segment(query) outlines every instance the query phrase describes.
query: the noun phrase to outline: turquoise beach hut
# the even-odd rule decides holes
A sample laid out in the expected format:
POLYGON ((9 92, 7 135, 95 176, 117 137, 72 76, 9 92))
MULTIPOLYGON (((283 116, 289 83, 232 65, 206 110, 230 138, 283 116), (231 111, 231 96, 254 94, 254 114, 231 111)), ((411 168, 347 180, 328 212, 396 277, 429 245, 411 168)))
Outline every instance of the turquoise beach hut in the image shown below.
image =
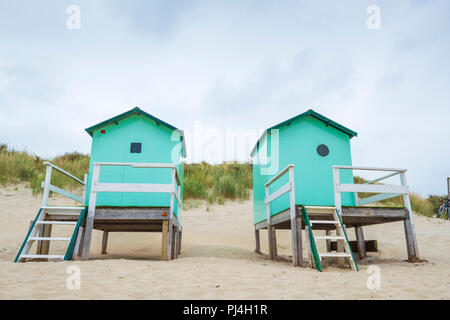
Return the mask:
MULTIPOLYGON (((357 133, 310 109, 299 115, 266 129, 252 150, 251 155, 253 162, 253 184, 254 224, 266 219, 265 190, 264 185, 289 164, 295 164, 295 205, 322 206, 329 206, 334 205, 334 197, 332 165, 352 165, 350 141, 357 133)), ((275 215, 289 208, 289 194, 285 194, 270 204, 271 215, 275 215)), ((270 186, 270 192, 278 189, 288 182, 288 175, 278 180, 270 186)), ((344 194, 342 198, 342 204, 348 206, 355 205, 352 194, 344 194)), ((341 181, 344 183, 353 183, 352 171, 342 172, 341 181)))

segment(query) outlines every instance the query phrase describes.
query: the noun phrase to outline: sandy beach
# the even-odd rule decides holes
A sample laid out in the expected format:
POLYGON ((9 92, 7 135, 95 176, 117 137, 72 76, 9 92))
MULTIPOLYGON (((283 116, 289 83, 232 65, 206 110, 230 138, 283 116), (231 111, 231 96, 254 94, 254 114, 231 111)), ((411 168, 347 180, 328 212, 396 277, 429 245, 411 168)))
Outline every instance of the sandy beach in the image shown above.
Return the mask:
MULTIPOLYGON (((450 299, 450 222, 416 215, 415 221, 420 257, 429 261, 422 263, 406 263, 406 251, 403 227, 401 222, 380 225, 364 228, 366 239, 378 239, 379 253, 369 253, 369 257, 359 262, 360 272, 328 266, 322 273, 307 267, 294 267, 287 261, 271 262, 266 256, 254 253, 254 234, 252 220, 252 201, 236 202, 228 201, 223 205, 208 205, 199 201, 198 206, 184 211, 182 252, 179 259, 167 262, 160 261, 161 233, 110 233, 107 255, 100 254, 101 232, 94 231, 90 261, 44 262, 13 263, 15 256, 24 238, 30 220, 34 218, 41 203, 41 197, 32 195, 30 190, 22 186, 16 187, 0 188, 0 299, 7 299, 450 299), (79 290, 67 289, 68 267, 73 265, 79 266, 81 273, 81 286, 79 290), (367 288, 368 267, 376 264, 381 269, 381 285, 379 289, 367 288)), ((287 259, 290 253, 290 236, 288 231, 278 231, 279 253, 287 259)), ((262 252, 267 252, 267 234, 261 232, 262 252)), ((350 240, 354 239, 353 230, 349 230, 350 240)))

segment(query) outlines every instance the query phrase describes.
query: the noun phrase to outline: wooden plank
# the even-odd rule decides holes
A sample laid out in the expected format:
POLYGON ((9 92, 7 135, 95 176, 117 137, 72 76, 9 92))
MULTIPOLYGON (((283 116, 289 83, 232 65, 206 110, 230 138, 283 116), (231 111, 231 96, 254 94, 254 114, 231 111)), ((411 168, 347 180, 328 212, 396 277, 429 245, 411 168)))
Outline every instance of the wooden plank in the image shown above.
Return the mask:
POLYGON ((47 168, 53 168, 69 177, 78 182, 84 185, 84 181, 83 181, 76 177, 66 171, 51 163, 47 161, 45 161, 42 163, 48 166, 47 168))
POLYGON ((275 226, 271 226, 270 231, 271 236, 271 240, 272 254, 271 259, 275 261, 277 260, 277 243, 276 234, 276 230, 275 226))
POLYGON ((305 233, 306 247, 308 259, 308 265, 313 268, 314 268, 314 263, 312 251, 311 241, 312 241, 308 225, 305 225, 305 233))
MULTIPOLYGON (((49 255, 50 244, 50 241, 48 240, 44 240, 40 241, 40 247, 39 254, 49 255)), ((48 224, 43 226, 43 233, 42 237, 49 238, 51 237, 52 229, 52 225, 48 224)))
POLYGON ((271 202, 285 194, 293 189, 290 181, 283 186, 281 187, 276 191, 267 197, 266 196, 265 203, 266 205, 271 202))
POLYGON ((255 228, 255 252, 257 253, 261 253, 260 248, 260 235, 259 230, 255 228))
POLYGON ((48 187, 49 191, 59 194, 63 196, 84 204, 83 198, 79 196, 69 192, 65 190, 50 184, 48 187))
POLYGON ((412 220, 408 219, 404 221, 404 227, 406 244, 407 250, 408 260, 411 261, 415 261, 419 259, 415 246, 415 237, 411 221, 412 220))
POLYGON ((137 183, 99 183, 91 185, 92 191, 97 192, 128 192, 151 193, 171 193, 175 192, 173 184, 159 184, 137 183))
POLYGON ((341 183, 336 185, 337 191, 340 192, 358 192, 381 193, 388 193, 405 194, 409 194, 409 187, 405 186, 393 185, 387 184, 379 185, 357 184, 343 184, 341 183))
POLYGON ((387 171, 406 172, 407 170, 408 169, 392 168, 384 168, 372 167, 354 166, 348 166, 334 165, 333 168, 340 169, 362 170, 375 171, 387 171))
POLYGON ((365 258, 367 256, 365 244, 363 229, 363 227, 355 227, 355 232, 357 245, 360 258, 361 259, 365 258))
POLYGON ((96 220, 109 220, 107 221, 116 220, 158 220, 169 219, 169 208, 163 210, 159 209, 152 210, 152 209, 145 210, 145 209, 140 210, 138 209, 107 209, 97 208, 95 215, 96 220))
POLYGON ((182 229, 180 226, 179 230, 178 243, 177 247, 178 249, 178 253, 176 254, 180 255, 181 253, 182 237, 182 229))
MULTIPOLYGON (((87 215, 85 228, 84 235, 83 247, 81 259, 86 261, 89 257, 90 248, 93 229, 97 197, 97 192, 94 192, 91 187, 88 211, 87 215)), ((100 172, 100 168, 98 165, 94 165, 93 169, 92 180, 92 185, 99 181, 100 172)))
POLYGON ((294 168, 292 165, 289 169, 289 173, 290 195, 290 210, 291 232, 291 236, 292 258, 294 266, 300 266, 300 257, 298 249, 298 242, 299 244, 298 238, 301 237, 301 233, 297 232, 296 210, 295 199, 295 185, 294 172, 294 168))
POLYGON ((46 206, 48 205, 49 193, 50 191, 48 187, 51 183, 52 168, 51 166, 47 166, 46 170, 46 174, 45 179, 42 186, 44 190, 43 191, 43 197, 42 206, 46 206))
MULTIPOLYGON (((332 248, 331 250, 332 246, 331 248, 331 240, 327 239, 329 240, 326 240, 326 244, 327 252, 331 252, 332 248)), ((326 230, 326 236, 330 236, 331 234, 331 230, 326 230)))
POLYGON ((101 253, 104 254, 108 253, 107 252, 107 245, 109 232, 108 231, 104 231, 103 233, 102 240, 102 249, 101 253))
POLYGON ((400 196, 400 194, 384 193, 383 194, 379 194, 372 196, 360 199, 358 203, 360 206, 388 199, 400 196))
POLYGON ((267 187, 271 185, 271 184, 277 180, 282 176, 292 167, 294 167, 294 165, 292 164, 290 164, 281 171, 278 174, 265 184, 265 187, 267 187))
POLYGON ((299 266, 303 266, 304 261, 303 260, 303 255, 302 236, 302 217, 296 217, 295 219, 296 227, 296 231, 297 235, 296 239, 297 243, 296 249, 297 253, 297 260, 296 265, 299 266))
POLYGON ((163 221, 162 230, 162 243, 161 260, 163 261, 167 261, 168 259, 168 247, 169 227, 169 220, 165 220, 163 221))
MULTIPOLYGON (((377 240, 365 240, 365 245, 366 253, 369 252, 378 252, 378 244, 377 240)), ((357 241, 351 240, 349 243, 351 250, 355 253, 359 252, 358 249, 357 241)), ((335 241, 331 241, 331 251, 336 251, 337 249, 337 242, 335 241)))
POLYGON ((75 244, 73 253, 72 258, 72 260, 77 260, 80 253, 80 252, 84 228, 85 227, 79 227, 78 233, 77 234, 77 238, 75 244))

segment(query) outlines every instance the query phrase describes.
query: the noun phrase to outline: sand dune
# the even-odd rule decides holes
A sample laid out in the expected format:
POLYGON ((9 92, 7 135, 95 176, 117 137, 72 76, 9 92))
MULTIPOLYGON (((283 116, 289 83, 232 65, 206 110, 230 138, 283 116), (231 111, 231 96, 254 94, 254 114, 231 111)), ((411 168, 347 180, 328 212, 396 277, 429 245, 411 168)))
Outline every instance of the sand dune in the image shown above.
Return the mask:
MULTIPOLYGON (((160 261, 161 234, 125 233, 110 234, 107 255, 100 255, 101 233, 96 231, 93 238, 91 260, 86 262, 39 262, 17 263, 12 262, 25 235, 29 220, 33 220, 42 198, 33 196, 27 188, 0 188, 0 299, 7 299, 450 299, 450 222, 415 215, 416 230, 421 257, 429 261, 425 263, 406 263, 406 250, 402 223, 393 223, 365 228, 366 239, 378 239, 380 252, 369 254, 369 258, 359 262, 360 273, 328 266, 322 273, 309 268, 294 267, 288 262, 270 262, 265 255, 255 254, 254 247, 251 200, 242 203, 229 201, 224 205, 213 205, 208 212, 205 205, 184 211, 183 222, 184 229, 182 254, 178 260, 166 262, 160 261), (66 283, 68 277, 67 268, 73 265, 79 266, 81 271, 81 288, 77 290, 68 290, 66 283), (370 265, 378 265, 381 271, 381 288, 368 290, 367 281, 369 275, 366 271, 370 265)), ((279 253, 287 257, 290 253, 290 239, 288 231, 278 231, 279 253)), ((266 233, 261 234, 263 252, 267 252, 266 233)), ((349 238, 354 238, 353 231, 349 230, 349 238)))

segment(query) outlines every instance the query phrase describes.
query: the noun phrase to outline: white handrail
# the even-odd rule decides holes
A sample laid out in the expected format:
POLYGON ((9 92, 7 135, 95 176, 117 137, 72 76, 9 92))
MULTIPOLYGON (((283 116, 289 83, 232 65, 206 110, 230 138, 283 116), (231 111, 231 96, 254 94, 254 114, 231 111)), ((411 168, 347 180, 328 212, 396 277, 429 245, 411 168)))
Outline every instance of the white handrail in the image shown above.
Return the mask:
POLYGON ((74 200, 83 204, 85 203, 86 191, 87 177, 86 173, 84 177, 84 181, 78 178, 64 170, 53 164, 47 161, 44 161, 43 164, 47 166, 45 179, 41 185, 44 190, 43 193, 43 197, 42 206, 44 207, 48 206, 48 203, 50 192, 53 192, 61 195, 67 198, 74 200), (58 171, 69 177, 83 186, 82 196, 81 197, 77 195, 55 186, 51 184, 52 169, 54 169, 58 171))
POLYGON ((267 222, 267 226, 269 235, 270 235, 272 226, 271 225, 271 216, 270 203, 276 199, 289 192, 290 196, 290 209, 291 231, 292 249, 293 253, 292 257, 294 265, 298 265, 302 259, 299 255, 298 249, 297 234, 296 212, 295 195, 294 169, 295 165, 294 164, 290 164, 268 182, 265 185, 265 199, 267 222), (287 173, 289 173, 289 179, 287 183, 271 194, 269 192, 269 186, 280 178, 287 173))
POLYGON ((71 174, 57 166, 47 161, 44 161, 43 164, 51 167, 62 173, 76 181, 83 185, 87 184, 85 183, 87 182, 83 181, 80 179, 71 174))
POLYGON ((354 192, 356 205, 362 205, 388 199, 402 195, 405 207, 407 209, 412 225, 413 223, 412 209, 411 207, 409 195, 410 190, 406 182, 406 173, 407 169, 381 168, 373 167, 346 166, 332 166, 333 173, 334 193, 335 201, 335 205, 339 213, 342 214, 341 193, 346 192, 354 192), (362 184, 341 184, 339 169, 355 170, 378 171, 394 171, 389 174, 362 184), (400 185, 382 184, 373 185, 373 183, 395 176, 396 175, 400 175, 400 185), (377 193, 377 194, 366 198, 360 199, 357 197, 359 192, 377 193))

